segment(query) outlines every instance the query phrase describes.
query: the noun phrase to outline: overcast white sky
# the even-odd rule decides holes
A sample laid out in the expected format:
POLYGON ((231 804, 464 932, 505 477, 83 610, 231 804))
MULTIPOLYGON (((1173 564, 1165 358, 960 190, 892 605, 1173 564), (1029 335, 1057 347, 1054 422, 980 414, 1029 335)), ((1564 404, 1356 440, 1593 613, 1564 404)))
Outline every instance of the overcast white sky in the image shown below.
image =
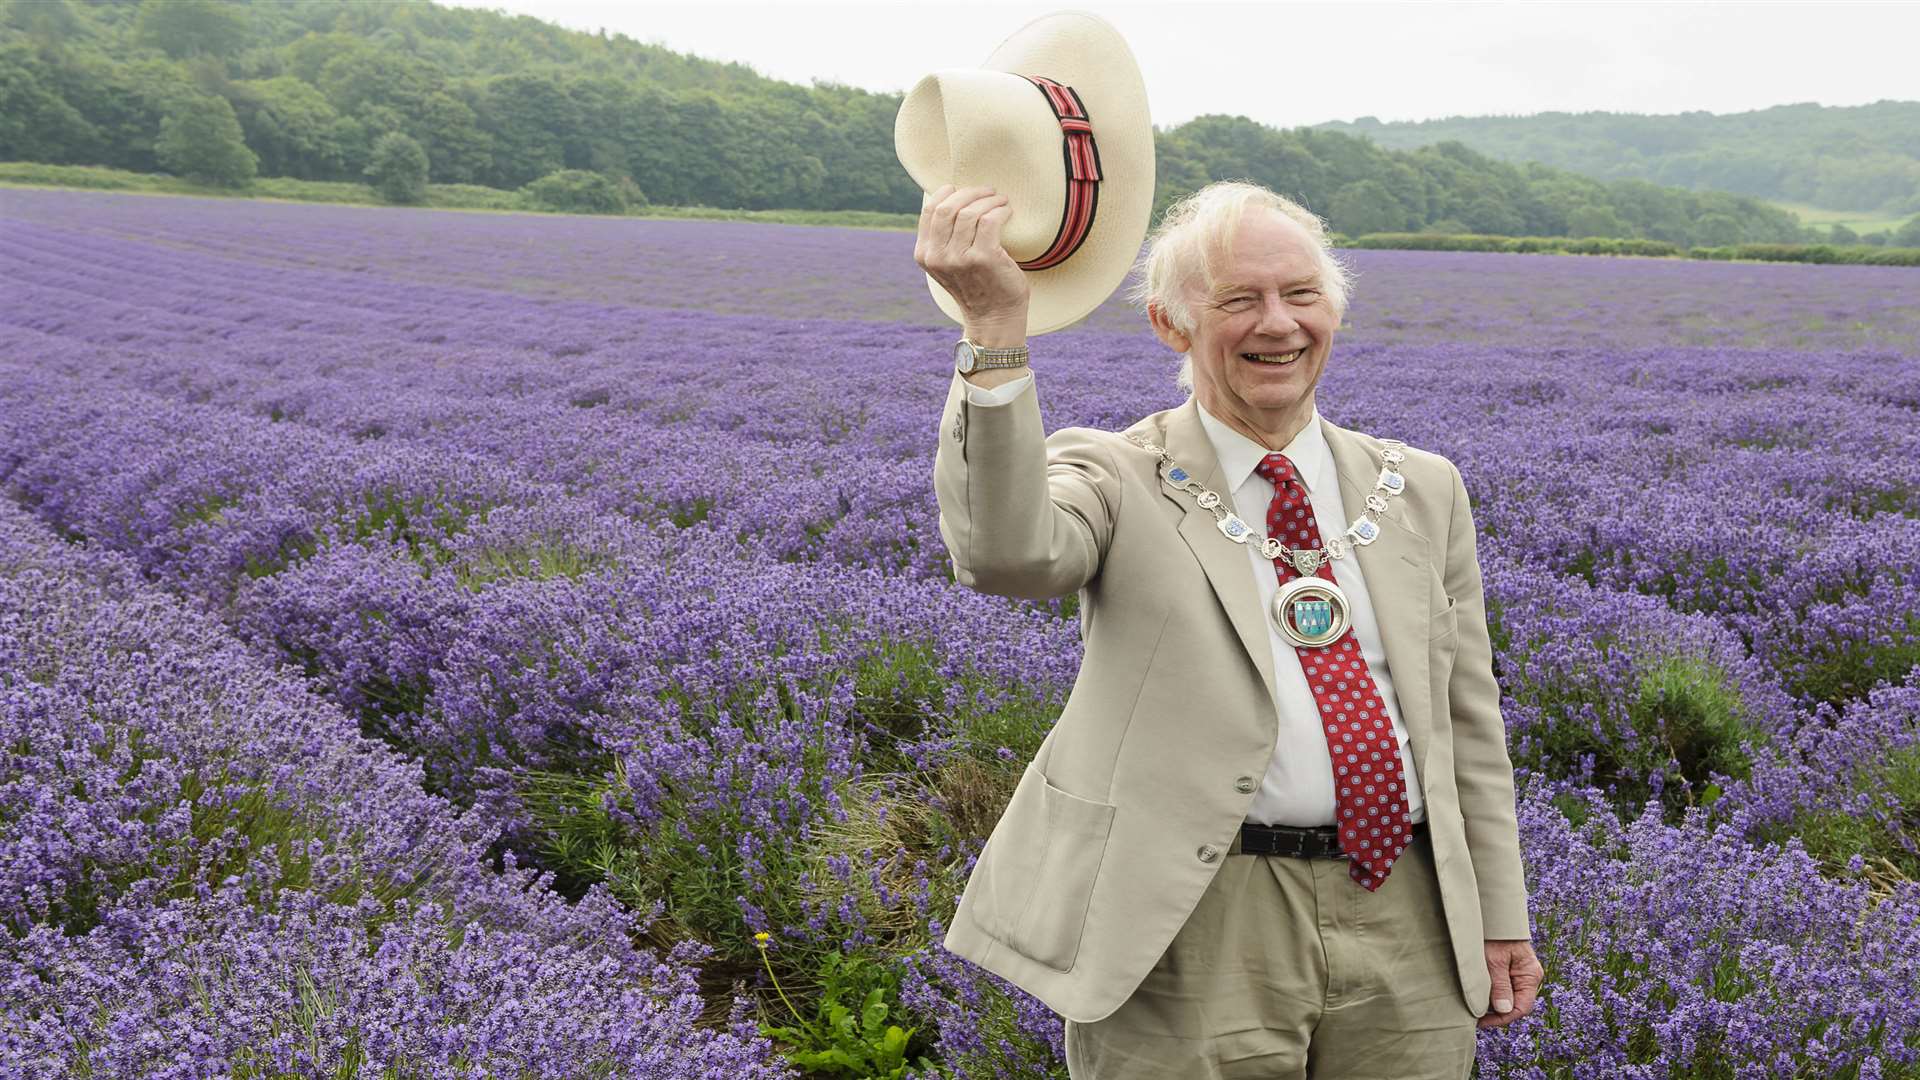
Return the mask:
POLYGON ((880 91, 903 91, 931 70, 977 65, 1011 32, 1038 15, 1068 8, 1096 11, 1120 29, 1142 66, 1155 125, 1171 126, 1205 113, 1241 114, 1280 128, 1372 115, 1387 120, 1550 111, 1735 112, 1797 102, 1852 106, 1881 99, 1920 100, 1920 1, 1722 3, 1532 2, 1090 3, 1037 4, 1007 1, 824 3, 801 0, 702 0, 698 3, 639 3, 615 0, 440 0, 444 3, 527 14, 576 29, 613 32, 707 58, 742 61, 763 74, 793 82, 832 81, 880 91))

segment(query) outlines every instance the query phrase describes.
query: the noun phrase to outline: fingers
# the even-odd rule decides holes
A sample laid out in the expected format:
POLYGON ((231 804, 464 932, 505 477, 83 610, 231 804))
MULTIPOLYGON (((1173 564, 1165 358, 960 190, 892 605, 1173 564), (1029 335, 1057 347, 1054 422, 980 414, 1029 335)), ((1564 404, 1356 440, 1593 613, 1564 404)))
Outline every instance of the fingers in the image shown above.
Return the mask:
POLYGON ((948 260, 974 245, 979 218, 997 200, 1004 201, 1004 196, 995 195, 990 188, 982 186, 959 188, 947 183, 929 193, 923 203, 916 241, 916 260, 924 263, 930 259, 948 260))
POLYGON ((957 258, 976 246, 978 224, 981 217, 990 207, 1004 202, 1005 197, 993 194, 990 188, 963 188, 948 198, 935 213, 936 235, 944 228, 945 240, 943 246, 950 258, 957 258))

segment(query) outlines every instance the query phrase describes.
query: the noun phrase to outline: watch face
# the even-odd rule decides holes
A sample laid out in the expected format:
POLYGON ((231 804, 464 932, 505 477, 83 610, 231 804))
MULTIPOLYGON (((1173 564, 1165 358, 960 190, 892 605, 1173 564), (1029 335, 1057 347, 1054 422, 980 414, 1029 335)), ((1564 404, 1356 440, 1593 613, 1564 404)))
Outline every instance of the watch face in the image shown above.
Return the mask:
POLYGON ((974 349, 969 342, 963 340, 956 344, 954 351, 956 369, 963 374, 971 373, 974 369, 975 357, 974 349))

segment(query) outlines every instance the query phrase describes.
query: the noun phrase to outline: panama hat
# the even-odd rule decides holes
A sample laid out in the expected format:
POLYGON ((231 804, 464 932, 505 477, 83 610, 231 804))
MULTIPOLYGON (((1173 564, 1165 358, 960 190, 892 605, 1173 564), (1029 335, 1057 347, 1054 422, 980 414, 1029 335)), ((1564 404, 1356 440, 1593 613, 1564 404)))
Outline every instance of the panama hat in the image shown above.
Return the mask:
MULTIPOLYGON (((1154 145, 1145 87, 1135 59, 1115 27, 1097 15, 1072 10, 1039 17, 1010 36, 977 68, 941 70, 925 77, 908 92, 896 117, 895 143, 898 159, 923 191, 923 207, 940 185, 987 186, 1008 197, 1011 213, 1001 232, 1002 247, 1030 273, 1029 337, 1069 326, 1106 300, 1123 281, 1138 256, 1148 227, 1155 186, 1154 145)), ((928 275, 927 285, 938 307, 956 322, 964 322, 961 309, 947 291, 928 275)))

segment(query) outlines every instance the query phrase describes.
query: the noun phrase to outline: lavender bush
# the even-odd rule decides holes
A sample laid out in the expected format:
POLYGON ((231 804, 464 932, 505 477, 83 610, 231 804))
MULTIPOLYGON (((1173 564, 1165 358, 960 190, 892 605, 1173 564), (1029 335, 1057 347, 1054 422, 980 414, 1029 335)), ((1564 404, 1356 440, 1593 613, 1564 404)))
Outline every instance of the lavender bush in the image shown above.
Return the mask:
MULTIPOLYGON (((857 952, 896 974, 915 1043, 946 1077, 1063 1076, 1059 1022, 1043 1005, 937 946, 974 857, 1072 685, 1080 660, 1073 603, 1010 603, 953 585, 929 478, 949 340, 900 233, 721 223, 617 222, 9 190, 0 216, 0 676, 17 753, 0 777, 7 994, 0 1045, 20 1062, 85 1062, 98 1073, 281 1075, 320 1063, 345 1075, 508 1075, 534 1067, 665 1076, 781 1071, 730 990, 769 962, 805 1012, 832 952, 857 952), (106 1015, 81 1005, 99 987, 122 987, 106 1015)), ((1453 457, 1474 499, 1499 677, 1522 797, 1523 845, 1546 984, 1534 1016, 1481 1037, 1481 1076, 1920 1076, 1920 885, 1920 308, 1910 270, 1365 250, 1356 300, 1319 394, 1325 416, 1453 457)), ((1035 348, 1045 423, 1115 428, 1180 401, 1170 356, 1117 300, 1035 348)), ((782 1000, 756 983, 759 1021, 790 1027, 782 1000)))

